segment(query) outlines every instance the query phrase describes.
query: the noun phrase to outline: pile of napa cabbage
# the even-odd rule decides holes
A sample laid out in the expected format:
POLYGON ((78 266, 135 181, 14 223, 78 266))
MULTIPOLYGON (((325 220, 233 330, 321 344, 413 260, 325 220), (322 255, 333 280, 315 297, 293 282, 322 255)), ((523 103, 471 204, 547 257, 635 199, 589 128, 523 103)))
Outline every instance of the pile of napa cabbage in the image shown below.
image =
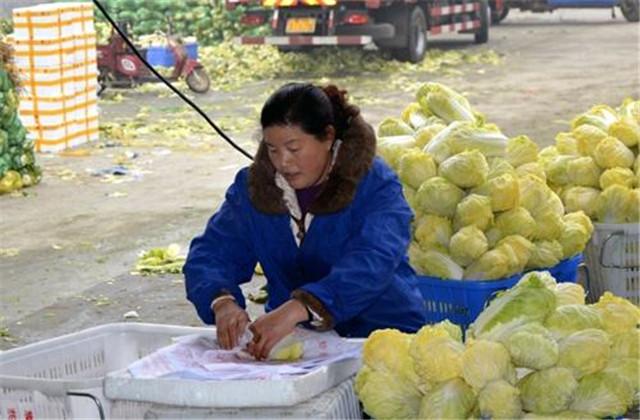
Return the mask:
POLYGON ((617 417, 623 414, 638 401, 640 381, 640 309, 628 301, 606 292, 597 303, 586 305, 583 287, 572 283, 558 283, 546 272, 530 272, 520 282, 494 299, 469 328, 464 342, 459 327, 446 321, 424 327, 415 334, 408 334, 392 329, 376 330, 368 337, 363 348, 363 366, 356 377, 355 388, 366 413, 375 418, 573 418, 617 417))
POLYGON ((378 126, 378 153, 398 173, 406 197, 416 216, 413 227, 413 240, 409 252, 411 264, 421 274, 448 279, 491 280, 505 278, 528 270, 551 267, 583 251, 593 231, 591 220, 582 211, 566 212, 562 200, 547 184, 545 168, 541 163, 537 144, 525 135, 507 138, 496 125, 485 122, 484 116, 473 109, 466 98, 448 87, 438 83, 426 83, 417 92, 415 102, 408 105, 399 118, 387 118, 378 126))
POLYGON ((604 105, 597 105, 572 120, 570 132, 561 132, 556 137, 556 144, 543 150, 544 156, 540 161, 543 166, 550 186, 561 196, 568 211, 583 211, 596 222, 607 223, 640 223, 640 157, 638 150, 640 139, 640 101, 628 98, 617 109, 604 105))

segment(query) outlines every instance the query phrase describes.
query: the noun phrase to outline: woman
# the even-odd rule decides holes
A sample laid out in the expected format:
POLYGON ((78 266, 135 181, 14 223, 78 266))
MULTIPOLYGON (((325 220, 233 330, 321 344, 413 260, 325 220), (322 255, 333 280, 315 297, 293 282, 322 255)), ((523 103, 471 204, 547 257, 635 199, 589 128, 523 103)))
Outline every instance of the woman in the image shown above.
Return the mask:
POLYGON ((358 108, 347 103, 345 93, 333 85, 322 88, 309 84, 291 83, 282 87, 267 100, 261 112, 262 140, 253 164, 238 173, 221 207, 208 222, 205 232, 193 240, 184 269, 188 297, 205 323, 216 323, 218 342, 225 349, 234 348, 248 324, 254 339, 246 348, 258 359, 264 359, 275 344, 301 323, 318 330, 335 329, 341 336, 366 337, 375 329, 394 328, 413 333, 425 323, 422 297, 414 286, 415 274, 408 264, 406 252, 410 239, 411 210, 403 197, 401 186, 393 172, 375 154, 375 133, 363 119, 358 108), (239 284, 250 281, 256 262, 261 262, 268 284, 267 313, 250 324, 239 284))

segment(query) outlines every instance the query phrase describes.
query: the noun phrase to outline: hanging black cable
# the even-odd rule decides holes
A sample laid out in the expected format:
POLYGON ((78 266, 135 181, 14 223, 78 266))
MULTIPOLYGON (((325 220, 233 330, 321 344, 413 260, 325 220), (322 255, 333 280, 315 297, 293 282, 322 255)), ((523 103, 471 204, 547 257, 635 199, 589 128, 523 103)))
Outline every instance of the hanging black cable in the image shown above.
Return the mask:
POLYGON ((133 52, 155 76, 159 79, 184 101, 192 107, 199 115, 203 117, 212 128, 228 143, 234 148, 248 158, 253 160, 253 157, 246 151, 229 138, 197 105, 176 88, 152 67, 140 53, 129 39, 112 19, 98 0, 93 0, 94 5, 97 7, 133 52))

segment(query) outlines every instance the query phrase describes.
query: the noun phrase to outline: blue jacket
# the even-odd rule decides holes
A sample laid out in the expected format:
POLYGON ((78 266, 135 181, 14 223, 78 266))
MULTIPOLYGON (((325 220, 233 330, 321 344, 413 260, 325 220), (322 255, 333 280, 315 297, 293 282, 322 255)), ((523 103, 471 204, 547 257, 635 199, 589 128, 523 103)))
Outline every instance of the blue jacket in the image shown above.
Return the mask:
POLYGON ((377 159, 368 175, 361 182, 352 205, 339 213, 315 216, 304 240, 299 248, 294 239, 288 215, 265 215, 256 210, 248 199, 247 168, 239 172, 232 186, 228 189, 224 203, 208 223, 205 232, 193 240, 185 267, 187 295, 204 323, 215 323, 210 306, 213 297, 226 288, 244 308, 244 299, 238 285, 250 281, 256 262, 260 262, 268 281, 269 298, 267 311, 287 301, 295 289, 305 290, 320 300, 335 319, 335 328, 342 336, 365 337, 372 331, 381 328, 396 328, 409 332, 417 331, 425 322, 423 301, 420 293, 414 286, 417 277, 407 262, 406 251, 410 238, 409 226, 412 214, 402 195, 401 187, 392 171, 377 159))
POLYGON ((410 238, 410 224, 412 213, 403 196, 401 186, 395 173, 377 157, 354 187, 350 202, 342 210, 315 215, 301 245, 297 245, 290 224, 290 217, 287 213, 271 214, 258 210, 251 199, 250 171, 246 168, 238 173, 220 208, 210 219, 203 234, 193 239, 184 269, 188 299, 194 304, 201 319, 208 324, 216 322, 210 307, 213 298, 223 290, 231 292, 242 307, 246 304, 238 284, 250 282, 256 262, 260 262, 268 282, 269 297, 266 307, 267 312, 286 302, 292 295, 307 296, 331 318, 332 325, 341 336, 366 337, 375 329, 394 328, 407 332, 415 332, 425 323, 424 304, 419 290, 415 287, 416 275, 409 265, 406 253, 410 238))

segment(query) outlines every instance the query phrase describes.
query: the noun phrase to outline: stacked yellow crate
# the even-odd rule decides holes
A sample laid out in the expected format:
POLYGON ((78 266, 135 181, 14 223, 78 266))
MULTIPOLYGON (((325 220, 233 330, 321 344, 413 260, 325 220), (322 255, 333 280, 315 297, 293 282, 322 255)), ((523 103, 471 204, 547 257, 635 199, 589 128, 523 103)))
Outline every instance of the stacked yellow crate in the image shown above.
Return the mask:
POLYGON ((91 3, 54 3, 25 8, 13 9, 15 61, 22 77, 24 87, 20 103, 20 116, 25 126, 35 138, 36 152, 53 152, 98 139, 96 36, 93 21, 93 7, 91 3))

